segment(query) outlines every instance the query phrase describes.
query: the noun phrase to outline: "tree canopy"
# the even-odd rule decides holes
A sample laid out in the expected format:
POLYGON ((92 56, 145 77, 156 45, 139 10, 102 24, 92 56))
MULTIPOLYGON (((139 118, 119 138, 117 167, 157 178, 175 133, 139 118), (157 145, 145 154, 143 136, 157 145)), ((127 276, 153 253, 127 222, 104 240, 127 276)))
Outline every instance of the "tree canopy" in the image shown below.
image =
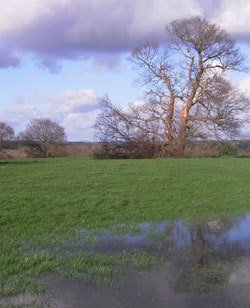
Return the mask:
POLYGON ((13 139, 15 134, 14 131, 14 129, 5 122, 0 122, 0 151, 4 149, 8 141, 13 139))
POLYGON ((47 157, 51 155, 51 146, 55 145, 66 140, 66 136, 64 128, 57 123, 48 119, 34 119, 28 124, 24 132, 20 133, 19 138, 27 142, 31 146, 39 152, 43 157, 47 157))

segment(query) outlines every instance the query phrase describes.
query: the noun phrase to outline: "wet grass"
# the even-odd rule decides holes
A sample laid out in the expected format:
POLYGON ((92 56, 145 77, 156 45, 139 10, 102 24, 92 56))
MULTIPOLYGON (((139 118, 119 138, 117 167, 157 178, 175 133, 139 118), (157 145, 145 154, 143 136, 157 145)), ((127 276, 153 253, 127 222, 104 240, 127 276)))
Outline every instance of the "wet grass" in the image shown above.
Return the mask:
POLYGON ((135 251, 131 253, 124 252, 108 256, 103 255, 92 252, 80 252, 73 254, 68 252, 64 254, 60 254, 51 252, 44 251, 38 252, 34 250, 25 251, 25 248, 21 248, 20 244, 17 245, 13 244, 11 252, 9 244, 7 248, 1 255, 0 262, 0 297, 9 297, 28 292, 35 294, 45 293, 50 290, 49 286, 40 280, 39 278, 56 271, 62 279, 69 278, 76 278, 87 284, 97 286, 111 284, 115 275, 119 273, 125 273, 129 266, 139 271, 146 268, 151 268, 160 262, 160 258, 143 251, 135 251), (19 246, 18 251, 14 251, 14 249, 19 246))
MULTIPOLYGON (((58 159, 14 160, 0 162, 0 296, 11 296, 28 290, 33 293, 46 291, 46 286, 37 283, 38 278, 47 273, 55 271, 74 277, 79 277, 86 281, 97 282, 109 280, 124 264, 139 269, 152 266, 156 261, 153 256, 144 253, 122 254, 115 256, 96 256, 85 254, 68 254, 66 240, 72 236, 69 247, 72 251, 80 245, 81 239, 77 238, 76 229, 96 230, 108 229, 118 233, 138 231, 137 223, 182 219, 192 221, 218 217, 240 215, 250 210, 250 159, 222 158, 163 160, 97 160, 82 158, 62 158, 58 159)), ((88 246, 95 246, 97 239, 89 233, 88 246)), ((157 238, 157 233, 151 233, 152 239, 157 238)))

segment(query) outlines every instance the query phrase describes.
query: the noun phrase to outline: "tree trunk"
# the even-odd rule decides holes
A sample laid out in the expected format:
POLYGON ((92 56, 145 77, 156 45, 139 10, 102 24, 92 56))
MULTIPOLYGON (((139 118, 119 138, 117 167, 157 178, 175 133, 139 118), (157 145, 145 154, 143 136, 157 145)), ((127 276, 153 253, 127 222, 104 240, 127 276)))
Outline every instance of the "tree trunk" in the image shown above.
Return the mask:
POLYGON ((184 157, 184 155, 185 145, 186 141, 179 138, 175 140, 174 140, 169 143, 168 149, 168 153, 170 157, 180 158, 184 157))
POLYGON ((181 117, 181 122, 180 124, 178 137, 170 141, 169 146, 168 148, 170 157, 173 157, 180 158, 184 157, 184 153, 186 144, 186 115, 185 115, 181 117))

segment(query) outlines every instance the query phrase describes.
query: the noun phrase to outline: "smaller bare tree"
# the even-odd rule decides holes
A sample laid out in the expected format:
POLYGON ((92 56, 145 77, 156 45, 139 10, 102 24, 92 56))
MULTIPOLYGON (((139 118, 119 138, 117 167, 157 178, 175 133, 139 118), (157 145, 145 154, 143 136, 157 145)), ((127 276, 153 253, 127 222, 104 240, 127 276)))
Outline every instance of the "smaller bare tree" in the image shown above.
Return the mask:
POLYGON ((53 149, 59 144, 66 140, 66 135, 63 127, 57 123, 48 119, 33 119, 27 126, 25 131, 19 135, 19 139, 23 140, 29 146, 42 157, 49 157, 53 156, 53 149))
POLYGON ((6 124, 8 123, 5 122, 0 122, 0 151, 2 151, 8 145, 9 141, 14 139, 14 134, 15 136, 14 129, 10 126, 6 124))
POLYGON ((127 113, 123 113, 112 104, 108 97, 104 97, 99 99, 99 105, 102 111, 97 120, 95 125, 96 133, 95 137, 101 142, 101 147, 99 147, 95 153, 95 156, 99 158, 147 158, 164 157, 166 149, 165 145, 159 137, 158 132, 160 129, 158 122, 149 122, 150 129, 142 129, 139 127, 130 124, 126 116, 132 116, 136 108, 129 106, 127 113))

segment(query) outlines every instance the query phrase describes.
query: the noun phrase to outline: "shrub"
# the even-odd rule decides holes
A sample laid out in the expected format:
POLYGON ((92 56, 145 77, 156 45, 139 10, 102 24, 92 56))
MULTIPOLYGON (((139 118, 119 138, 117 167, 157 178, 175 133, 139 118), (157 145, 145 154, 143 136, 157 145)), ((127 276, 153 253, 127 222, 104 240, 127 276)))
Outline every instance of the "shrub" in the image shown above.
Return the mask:
POLYGON ((228 156, 237 155, 237 148, 235 144, 228 142, 224 141, 222 142, 218 142, 218 143, 217 147, 219 156, 228 156))

